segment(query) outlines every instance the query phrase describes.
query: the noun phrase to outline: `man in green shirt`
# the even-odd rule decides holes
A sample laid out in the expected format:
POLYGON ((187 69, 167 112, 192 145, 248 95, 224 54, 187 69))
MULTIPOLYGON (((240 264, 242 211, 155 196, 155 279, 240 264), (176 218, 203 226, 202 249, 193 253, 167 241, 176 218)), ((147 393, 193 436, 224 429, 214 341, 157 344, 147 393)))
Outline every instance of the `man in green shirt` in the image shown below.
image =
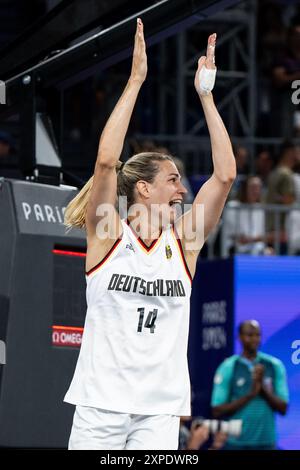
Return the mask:
POLYGON ((225 449, 236 450, 246 450, 275 449, 276 445, 275 422, 274 412, 278 412, 283 415, 287 412, 288 392, 285 369, 283 363, 278 359, 272 356, 258 351, 261 338, 260 326, 256 320, 247 320, 239 326, 239 337, 243 348, 242 355, 234 355, 223 361, 216 371, 211 403, 214 418, 238 419, 242 420, 242 431, 240 437, 229 437, 226 444, 225 449))
MULTIPOLYGON (((267 193, 265 199, 265 203, 285 206, 289 206, 295 202, 296 191, 295 184, 294 174, 293 170, 297 162, 298 148, 292 143, 287 141, 282 146, 278 164, 269 176, 267 193)), ((267 211, 266 216, 266 230, 268 234, 268 241, 274 245, 276 239, 275 232, 278 231, 280 246, 280 254, 286 254, 287 247, 286 242, 287 237, 286 230, 286 213, 279 213, 277 219, 274 211, 267 211)))

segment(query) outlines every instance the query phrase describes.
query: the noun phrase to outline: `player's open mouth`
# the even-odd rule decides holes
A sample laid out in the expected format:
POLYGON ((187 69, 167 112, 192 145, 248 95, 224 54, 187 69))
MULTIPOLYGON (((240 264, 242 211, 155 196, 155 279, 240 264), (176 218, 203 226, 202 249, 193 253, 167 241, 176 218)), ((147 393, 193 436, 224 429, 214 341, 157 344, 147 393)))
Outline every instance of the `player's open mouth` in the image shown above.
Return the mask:
POLYGON ((169 202, 170 207, 171 206, 174 206, 176 204, 180 204, 182 203, 182 199, 175 199, 169 202))

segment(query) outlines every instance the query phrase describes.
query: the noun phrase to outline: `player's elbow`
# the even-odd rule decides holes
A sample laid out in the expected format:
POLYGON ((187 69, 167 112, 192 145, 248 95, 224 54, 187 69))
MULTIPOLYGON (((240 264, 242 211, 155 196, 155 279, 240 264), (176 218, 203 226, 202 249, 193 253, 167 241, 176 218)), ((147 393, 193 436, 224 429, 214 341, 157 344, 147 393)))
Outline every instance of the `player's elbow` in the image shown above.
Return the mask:
POLYGON ((226 185, 230 185, 230 187, 233 183, 236 177, 236 173, 232 172, 230 173, 229 173, 224 177, 222 182, 226 185))
POLYGON ((235 180, 237 176, 237 173, 236 162, 234 161, 231 166, 226 173, 225 177, 225 181, 227 185, 228 184, 232 185, 235 180))
POLYGON ((225 187, 231 187, 236 177, 236 175, 233 171, 231 172, 226 173, 219 175, 218 174, 218 179, 221 184, 225 187))
POLYGON ((235 164, 231 167, 221 172, 215 174, 219 181, 223 186, 231 187, 231 186, 236 178, 237 174, 236 170, 236 166, 235 164))
POLYGON ((116 166, 116 165, 112 158, 111 159, 105 158, 101 158, 100 160, 99 155, 95 166, 95 175, 99 173, 99 174, 104 175, 110 174, 111 172, 115 172, 116 166))

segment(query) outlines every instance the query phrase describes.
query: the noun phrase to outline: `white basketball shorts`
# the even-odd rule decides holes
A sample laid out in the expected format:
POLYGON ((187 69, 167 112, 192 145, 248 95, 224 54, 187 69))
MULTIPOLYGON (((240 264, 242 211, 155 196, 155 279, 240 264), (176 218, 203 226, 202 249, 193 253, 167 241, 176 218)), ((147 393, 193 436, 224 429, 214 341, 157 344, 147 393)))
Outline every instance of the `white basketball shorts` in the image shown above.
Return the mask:
POLYGON ((146 450, 178 450, 179 425, 180 417, 172 415, 139 415, 115 412, 96 408, 77 405, 74 415, 72 428, 68 446, 69 450, 137 450, 141 449, 146 450))

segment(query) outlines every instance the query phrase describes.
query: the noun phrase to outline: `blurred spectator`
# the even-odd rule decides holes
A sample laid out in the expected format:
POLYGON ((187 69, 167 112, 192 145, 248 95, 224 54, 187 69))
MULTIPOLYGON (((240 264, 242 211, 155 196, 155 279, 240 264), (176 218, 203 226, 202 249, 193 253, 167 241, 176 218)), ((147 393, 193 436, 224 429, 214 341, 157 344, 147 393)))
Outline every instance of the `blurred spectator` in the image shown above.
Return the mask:
POLYGON ((218 450, 223 449, 226 443, 228 437, 226 433, 222 431, 217 431, 219 432, 215 433, 214 438, 212 445, 211 450, 218 450))
POLYGON ((273 99, 273 110, 272 114, 274 131, 280 135, 290 138, 300 131, 299 116, 299 105, 294 104, 291 99, 293 90, 291 87, 294 80, 300 80, 300 23, 299 18, 288 28, 286 49, 284 54, 275 61, 272 71, 272 76, 274 85, 278 90, 272 95, 273 99))
POLYGON ((288 392, 285 367, 280 360, 270 355, 258 351, 261 338, 261 331, 260 326, 256 320, 249 320, 242 323, 239 327, 239 337, 242 347, 242 355, 234 355, 226 359, 218 368, 215 375, 211 404, 214 417, 219 418, 242 419, 242 431, 239 437, 229 436, 224 449, 230 450, 270 450, 276 448, 275 419, 274 412, 278 412, 283 415, 286 413, 288 404, 288 392))
MULTIPOLYGON (((296 166, 298 150, 296 146, 292 143, 287 141, 283 145, 281 149, 278 165, 276 167, 271 173, 268 180, 268 188, 266 196, 266 204, 286 205, 290 205, 294 203, 295 199, 295 184, 293 168, 296 166)), ((286 241, 287 237, 285 228, 286 224, 286 214, 280 214, 278 218, 279 239, 281 247, 280 250, 281 254, 286 254, 286 241)), ((267 231, 271 239, 275 240, 276 221, 276 217, 273 211, 270 211, 267 215, 267 231)))
POLYGON ((263 188, 263 192, 265 191, 267 187, 267 183, 270 172, 271 173, 274 164, 270 151, 266 149, 263 149, 258 153, 255 164, 256 168, 256 172, 257 176, 259 176, 262 182, 263 188))
POLYGON ((132 148, 133 153, 150 152, 158 152, 163 153, 170 154, 170 152, 166 147, 162 146, 157 146, 153 140, 147 140, 139 141, 133 138, 134 139, 130 139, 130 144, 132 148))
POLYGON ((288 242, 288 254, 293 255, 300 255, 300 208, 291 210, 287 218, 286 225, 287 236, 288 242))
POLYGON ((268 71, 270 66, 271 66, 279 52, 282 53, 286 43, 286 28, 283 21, 282 14, 282 10, 283 6, 273 1, 260 1, 258 4, 258 14, 257 18, 258 28, 258 36, 261 40, 258 43, 258 56, 260 65, 263 71, 268 71))
POLYGON ((187 449, 187 443, 189 438, 190 432, 190 430, 187 424, 191 419, 191 417, 187 416, 181 416, 180 419, 179 438, 179 450, 183 450, 187 449))
POLYGON ((235 156, 236 162, 237 172, 237 176, 233 184, 229 196, 229 200, 236 199, 238 196, 242 182, 245 180, 246 176, 249 172, 249 164, 248 159, 249 155, 248 151, 246 147, 242 145, 233 145, 233 151, 235 156))
MULTIPOLYGON (((179 444, 179 450, 199 450, 209 440, 210 432, 208 427, 203 424, 199 425, 196 419, 193 421, 191 417, 180 417, 179 444)), ((213 439, 209 450, 219 450, 223 448, 227 439, 227 434, 221 431, 217 431, 213 436, 213 439)))
POLYGON ((296 255, 300 255, 300 147, 297 147, 297 155, 296 164, 294 168, 294 172, 295 194, 295 201, 297 205, 294 210, 292 209, 289 214, 287 218, 286 228, 288 232, 289 254, 296 255))
POLYGON ((0 131, 0 155, 1 161, 2 163, 5 159, 10 158, 10 156, 12 148, 12 141, 9 135, 6 133, 2 131, 0 131))
POLYGON ((266 202, 272 204, 292 204, 295 200, 295 189, 294 174, 293 170, 297 162, 297 155, 298 151, 296 146, 291 142, 286 141, 282 146, 277 167, 271 172, 268 182, 268 192, 266 198, 266 202))
POLYGON ((237 173, 240 174, 248 174, 249 172, 249 164, 248 160, 249 156, 249 153, 246 147, 241 145, 237 145, 239 146, 233 146, 233 151, 235 156, 237 169, 237 173))
POLYGON ((239 199, 238 201, 230 201, 226 206, 223 217, 223 224, 224 236, 227 244, 226 251, 231 254, 238 253, 245 253, 257 255, 265 253, 265 215, 264 210, 256 205, 261 202, 262 190, 262 183, 260 178, 256 176, 249 176, 241 185, 239 199), (243 207, 243 204, 248 204, 252 207, 243 207))
POLYGON ((294 168, 294 172, 293 177, 294 175, 295 191, 295 199, 297 204, 300 204, 300 146, 297 146, 296 149, 296 162, 294 168))
POLYGON ((191 417, 180 417, 179 444, 179 450, 197 450, 208 440, 209 436, 209 429, 204 425, 197 427, 193 426, 191 417))
POLYGON ((6 132, 0 130, 0 176, 10 178, 15 178, 22 179, 23 177, 21 172, 18 167, 18 159, 15 153, 15 149, 12 137, 6 132))

